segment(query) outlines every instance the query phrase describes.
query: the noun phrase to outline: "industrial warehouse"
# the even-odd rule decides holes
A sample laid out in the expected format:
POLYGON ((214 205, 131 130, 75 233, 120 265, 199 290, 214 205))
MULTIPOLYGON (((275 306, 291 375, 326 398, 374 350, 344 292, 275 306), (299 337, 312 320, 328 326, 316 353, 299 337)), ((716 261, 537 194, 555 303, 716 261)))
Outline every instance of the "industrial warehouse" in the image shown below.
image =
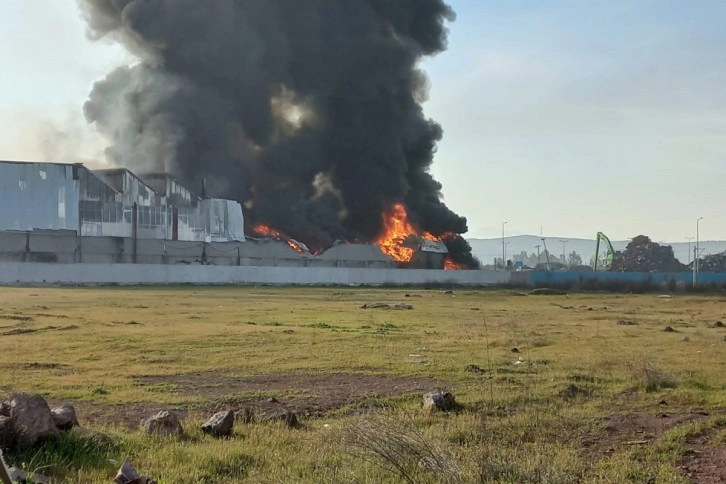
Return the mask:
MULTIPOLYGON (((2 161, 0 165, 0 199, 3 209, 0 213, 0 260, 9 262, 147 264, 170 264, 236 266, 336 267, 394 269, 399 265, 383 253, 378 245, 339 242, 319 254, 311 254, 305 245, 275 232, 268 236, 245 236, 242 206, 236 201, 201 197, 168 174, 135 174, 126 169, 91 170, 80 164, 14 162, 2 161)), ((443 243, 425 239, 406 241, 414 255, 406 268, 442 269, 447 251, 443 243)))

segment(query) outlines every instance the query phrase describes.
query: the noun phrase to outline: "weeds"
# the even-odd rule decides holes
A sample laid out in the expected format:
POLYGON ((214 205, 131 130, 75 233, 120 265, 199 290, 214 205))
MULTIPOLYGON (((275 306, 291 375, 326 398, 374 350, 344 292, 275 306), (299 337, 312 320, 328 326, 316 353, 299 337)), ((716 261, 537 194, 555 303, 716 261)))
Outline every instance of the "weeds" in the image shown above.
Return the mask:
POLYGON ((639 387, 646 392, 655 392, 667 389, 672 389, 676 388, 678 384, 676 379, 673 375, 657 365, 653 362, 648 360, 643 360, 632 365, 633 378, 639 387))
POLYGON ((348 452, 353 456, 372 463, 410 484, 425 482, 464 483, 461 471, 451 455, 424 435, 407 420, 385 415, 367 415, 348 425, 343 439, 348 452))

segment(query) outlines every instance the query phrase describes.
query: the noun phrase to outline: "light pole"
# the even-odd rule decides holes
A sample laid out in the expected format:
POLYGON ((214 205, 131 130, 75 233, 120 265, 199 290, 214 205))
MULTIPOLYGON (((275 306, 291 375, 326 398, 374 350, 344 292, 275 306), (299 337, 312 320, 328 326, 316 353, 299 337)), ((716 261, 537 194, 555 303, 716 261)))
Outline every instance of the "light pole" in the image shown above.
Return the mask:
POLYGON ((688 243, 688 265, 690 265, 691 261, 691 241, 695 238, 693 237, 684 237, 687 239, 688 243))
POLYGON ((560 238, 559 242, 561 242, 563 247, 562 257, 562 261, 563 265, 566 265, 566 249, 565 247, 569 240, 561 240, 560 238))
POLYGON ((508 222, 506 221, 502 223, 502 255, 503 253, 502 259, 502 263, 503 269, 506 268, 506 255, 505 234, 505 226, 508 222))
POLYGON ((697 278, 699 267, 699 251, 700 247, 699 228, 699 223, 704 217, 699 217, 696 222, 697 227, 696 236, 696 247, 694 252, 693 273, 693 286, 695 287, 697 283, 697 278))

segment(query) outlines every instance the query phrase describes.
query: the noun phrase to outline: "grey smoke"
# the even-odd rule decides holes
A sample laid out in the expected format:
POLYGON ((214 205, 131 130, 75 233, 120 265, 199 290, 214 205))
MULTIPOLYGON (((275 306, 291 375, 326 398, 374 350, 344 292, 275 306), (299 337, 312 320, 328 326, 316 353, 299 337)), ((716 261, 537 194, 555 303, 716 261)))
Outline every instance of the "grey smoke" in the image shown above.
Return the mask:
MULTIPOLYGON (((117 40, 140 59, 137 65, 118 68, 96 83, 84 108, 85 116, 111 143, 106 155, 119 165, 140 171, 169 171, 194 188, 204 176, 211 195, 236 199, 246 204, 248 218, 270 224, 313 247, 323 247, 338 239, 371 241, 380 233, 382 210, 394 202, 405 201, 412 219, 424 229, 435 234, 467 232, 466 221, 442 204, 441 186, 428 172, 443 129, 424 115, 421 105, 428 91, 426 75, 417 67, 420 60, 445 50, 447 38, 445 22, 455 20, 453 10, 441 0, 79 0, 92 38, 117 40)), ((450 239, 456 261, 476 265, 463 239, 450 239)))

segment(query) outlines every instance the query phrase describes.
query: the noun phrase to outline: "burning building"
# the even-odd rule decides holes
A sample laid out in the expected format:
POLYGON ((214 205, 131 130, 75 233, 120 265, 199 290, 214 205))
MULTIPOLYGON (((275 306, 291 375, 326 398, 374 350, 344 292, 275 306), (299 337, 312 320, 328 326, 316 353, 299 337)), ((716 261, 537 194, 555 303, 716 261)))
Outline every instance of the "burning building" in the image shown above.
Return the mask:
POLYGON ((462 234, 467 233, 467 221, 443 204, 440 184, 429 172, 443 129, 423 114, 422 102, 427 96, 427 78, 420 68, 422 59, 444 51, 447 43, 446 23, 456 17, 444 0, 303 0, 219 0, 211 3, 192 0, 79 0, 92 38, 122 43, 137 59, 132 65, 118 67, 95 84, 83 109, 86 117, 108 141, 107 157, 118 166, 138 172, 169 173, 186 186, 196 186, 203 178, 209 182, 209 194, 244 205, 248 235, 282 240, 299 255, 319 254, 337 242, 376 244, 398 264, 458 268, 478 267, 462 234))

